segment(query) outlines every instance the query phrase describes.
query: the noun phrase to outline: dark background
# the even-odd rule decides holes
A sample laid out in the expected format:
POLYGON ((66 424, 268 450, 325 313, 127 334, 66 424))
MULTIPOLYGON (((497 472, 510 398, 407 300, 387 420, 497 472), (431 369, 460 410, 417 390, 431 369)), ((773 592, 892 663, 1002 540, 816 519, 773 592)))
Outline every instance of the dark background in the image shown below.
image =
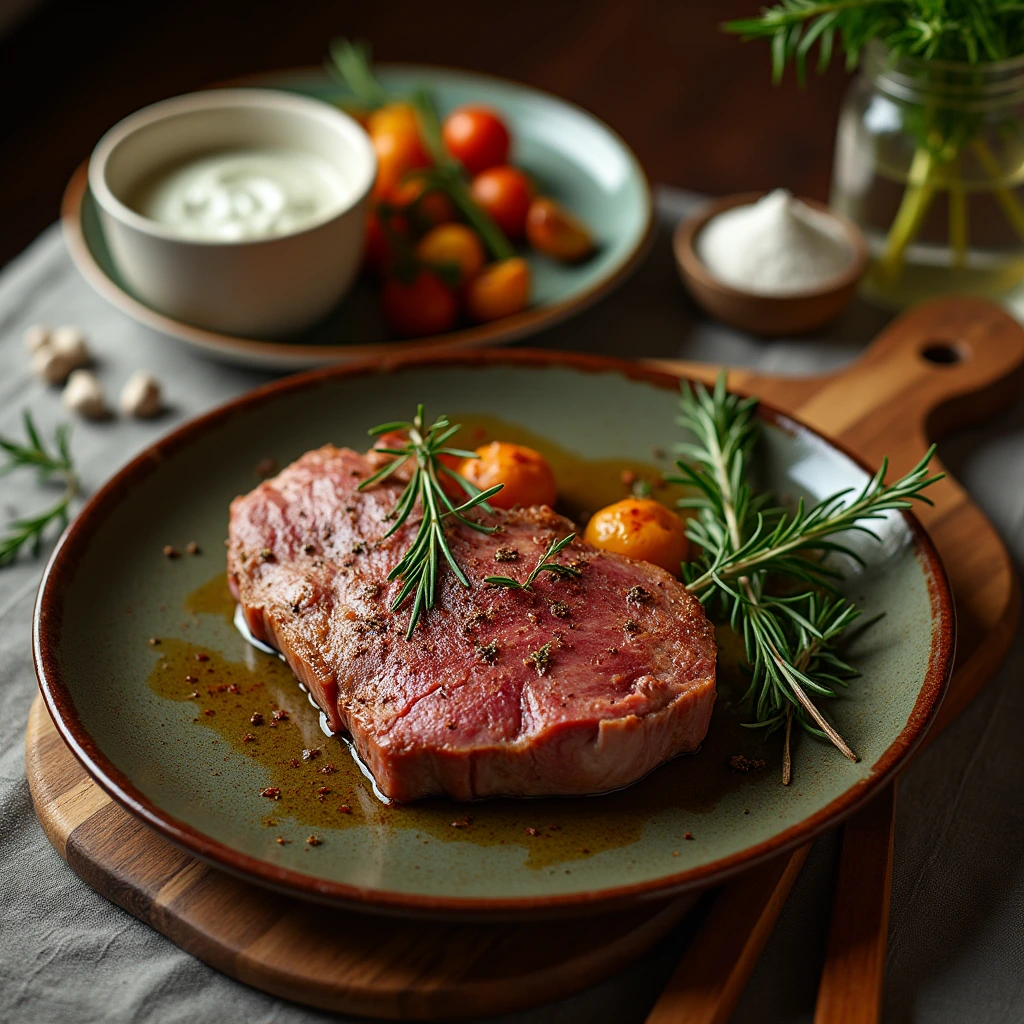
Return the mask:
POLYGON ((321 63, 330 37, 342 34, 371 41, 377 59, 431 63, 483 71, 529 83, 585 106, 616 129, 636 151, 652 180, 715 194, 780 186, 817 198, 826 198, 836 116, 846 77, 839 66, 800 90, 790 76, 780 87, 771 86, 767 44, 742 42, 717 30, 724 19, 755 14, 763 0, 571 0, 515 2, 444 2, 313 0, 138 0, 102 3, 52 0, 37 6, 0 41, 0 266, 14 256, 58 216, 60 197, 67 179, 108 127, 138 107, 215 81, 257 71, 321 63))

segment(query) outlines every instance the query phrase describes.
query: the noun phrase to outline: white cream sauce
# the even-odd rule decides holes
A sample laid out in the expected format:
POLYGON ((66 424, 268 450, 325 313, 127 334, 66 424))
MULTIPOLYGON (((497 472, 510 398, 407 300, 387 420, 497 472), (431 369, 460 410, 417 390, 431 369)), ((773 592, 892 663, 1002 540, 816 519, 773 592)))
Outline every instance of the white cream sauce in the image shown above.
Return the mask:
POLYGON ((138 213, 169 228, 184 237, 214 242, 229 242, 269 238, 304 229, 344 204, 352 191, 343 173, 320 155, 299 149, 268 148, 223 151, 205 154, 169 167, 152 178, 139 190, 131 206, 138 213))

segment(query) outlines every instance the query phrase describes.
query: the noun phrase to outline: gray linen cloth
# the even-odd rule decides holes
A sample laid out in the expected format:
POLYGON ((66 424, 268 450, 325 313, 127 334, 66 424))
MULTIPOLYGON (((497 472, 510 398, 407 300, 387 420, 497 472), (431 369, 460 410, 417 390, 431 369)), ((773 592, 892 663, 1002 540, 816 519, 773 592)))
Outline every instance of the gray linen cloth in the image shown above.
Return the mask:
MULTIPOLYGON (((1007 664, 970 708, 908 771, 901 781, 885 1008, 887 1022, 1024 1021, 1024 759, 1020 755, 1024 700, 1019 684, 1024 657, 1021 637, 1007 664)), ((207 967, 91 890, 71 872, 49 844, 33 813, 24 771, 23 734, 35 687, 29 640, 33 600, 44 562, 26 557, 0 572, 0 1022, 219 1022, 230 1018, 260 1024, 339 1019, 250 989, 207 967)), ((66 418, 57 393, 32 379, 20 338, 24 329, 35 322, 80 324, 100 357, 99 372, 110 396, 140 366, 164 380, 172 410, 156 423, 75 424, 73 447, 87 489, 94 488, 155 437, 191 417, 268 379, 265 374, 217 365, 127 319, 94 294, 78 275, 54 226, 0 274, 0 434, 20 433, 21 408, 29 406, 47 431, 66 418)), ((700 319, 676 281, 667 230, 695 202, 692 196, 664 191, 658 195, 662 231, 649 261, 625 287, 592 311, 533 340, 532 344, 637 356, 669 356, 751 366, 778 373, 808 373, 833 368, 854 358, 886 318, 857 305, 823 338, 765 343, 700 319)), ((827 931, 839 845, 835 833, 819 839, 734 1016, 737 1022, 810 1022, 827 931)), ((985 427, 946 441, 940 454, 1002 531, 1019 563, 1024 559, 1024 395, 1013 410, 985 427)), ((689 929, 685 925, 641 962, 586 993, 503 1021, 507 1024, 633 1024, 641 1023, 683 950, 689 929)), ((28 472, 0 479, 0 517, 32 511, 48 499, 28 472)))

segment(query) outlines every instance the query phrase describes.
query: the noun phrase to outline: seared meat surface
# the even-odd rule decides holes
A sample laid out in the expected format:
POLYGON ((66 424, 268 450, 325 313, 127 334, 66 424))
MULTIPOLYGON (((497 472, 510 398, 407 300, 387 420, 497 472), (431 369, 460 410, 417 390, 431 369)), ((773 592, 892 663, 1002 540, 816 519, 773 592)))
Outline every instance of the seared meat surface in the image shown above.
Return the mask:
POLYGON ((473 515, 502 527, 491 535, 453 524, 448 542, 473 587, 466 589, 447 568, 439 579, 436 606, 425 612, 411 639, 404 639, 410 606, 389 610, 401 583, 386 578, 414 537, 416 513, 392 538, 383 539, 402 481, 390 479, 361 493, 357 485, 373 473, 381 456, 327 446, 308 454, 231 505, 228 578, 254 636, 278 649, 327 715, 333 730, 348 732, 384 794, 401 802, 441 793, 463 800, 500 795, 589 794, 623 787, 678 753, 695 750, 706 733, 715 697, 715 634, 698 602, 663 569, 574 542, 558 557, 581 568, 578 580, 542 573, 530 592, 491 587, 481 581, 490 574, 524 579, 553 540, 575 530, 573 523, 545 507, 473 515))

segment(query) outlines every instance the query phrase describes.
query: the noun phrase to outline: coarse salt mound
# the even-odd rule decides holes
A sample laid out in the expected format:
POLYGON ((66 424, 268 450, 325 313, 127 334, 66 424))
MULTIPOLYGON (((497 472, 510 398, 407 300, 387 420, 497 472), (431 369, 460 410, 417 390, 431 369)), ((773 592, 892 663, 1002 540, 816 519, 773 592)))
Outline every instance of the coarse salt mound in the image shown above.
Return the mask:
POLYGON ((754 203, 727 210, 712 218, 698 234, 697 254, 711 274, 722 283, 753 294, 779 296, 814 291, 850 267, 854 257, 853 247, 843 227, 836 219, 805 204, 780 188, 754 203))

